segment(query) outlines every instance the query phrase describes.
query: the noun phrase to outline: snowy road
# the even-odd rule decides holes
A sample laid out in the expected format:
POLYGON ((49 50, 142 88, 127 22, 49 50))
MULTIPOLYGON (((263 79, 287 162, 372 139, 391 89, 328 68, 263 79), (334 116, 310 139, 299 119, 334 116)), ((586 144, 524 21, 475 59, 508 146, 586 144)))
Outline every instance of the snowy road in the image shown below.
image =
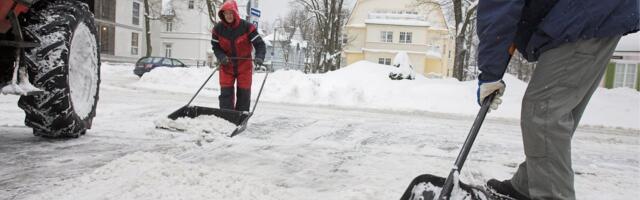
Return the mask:
MULTIPOLYGON (((422 112, 403 112, 267 103, 261 103, 246 132, 232 139, 219 136, 207 136, 208 140, 202 140, 202 133, 177 133, 154 129, 154 123, 185 103, 191 94, 142 89, 131 86, 139 79, 130 73, 130 69, 104 70, 98 112, 93 129, 81 138, 73 140, 50 140, 33 137, 30 130, 22 125, 24 114, 16 105, 18 97, 0 95, 0 199, 104 199, 377 199, 381 200, 398 199, 412 178, 423 173, 446 175, 473 121, 473 117, 457 115, 422 112)), ((604 193, 608 199, 632 199, 640 194, 640 136, 637 130, 630 130, 590 127, 581 127, 575 135, 573 146, 573 156, 578 199, 601 199, 604 193)), ((508 178, 523 158, 522 145, 518 120, 498 119, 489 115, 473 148, 462 174, 462 181, 480 183, 491 177, 508 178)), ((198 100, 199 105, 217 106, 216 99, 209 96, 198 100)))

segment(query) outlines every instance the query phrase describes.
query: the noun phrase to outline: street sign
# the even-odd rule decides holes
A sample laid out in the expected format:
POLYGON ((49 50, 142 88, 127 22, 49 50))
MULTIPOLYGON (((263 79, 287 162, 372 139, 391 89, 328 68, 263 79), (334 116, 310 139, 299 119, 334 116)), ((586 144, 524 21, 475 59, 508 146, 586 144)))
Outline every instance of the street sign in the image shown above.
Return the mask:
POLYGON ((261 16, 261 11, 259 9, 255 8, 251 8, 250 11, 252 16, 259 17, 261 16))
POLYGON ((250 8, 250 19, 251 23, 258 27, 259 23, 259 19, 261 15, 261 11, 257 8, 250 8))

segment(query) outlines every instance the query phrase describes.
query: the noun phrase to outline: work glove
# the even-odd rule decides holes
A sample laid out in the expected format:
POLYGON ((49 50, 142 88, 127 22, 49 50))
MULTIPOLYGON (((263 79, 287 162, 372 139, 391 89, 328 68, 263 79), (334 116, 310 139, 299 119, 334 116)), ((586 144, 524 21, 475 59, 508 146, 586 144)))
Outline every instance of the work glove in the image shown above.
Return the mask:
POLYGON ((255 58, 254 60, 255 64, 259 66, 263 66, 263 62, 264 62, 262 58, 255 58))
POLYGON ((220 61, 219 59, 219 64, 221 65, 225 65, 229 64, 230 61, 229 61, 228 57, 224 56, 226 57, 223 57, 220 61))
POLYGON ((483 81, 479 80, 478 84, 477 97, 477 101, 480 106, 482 106, 482 103, 486 97, 497 91, 497 93, 494 99, 491 103, 490 108, 492 110, 496 110, 502 102, 501 98, 500 98, 503 94, 505 90, 506 85, 505 85, 504 81, 501 80, 488 82, 489 81, 483 81))

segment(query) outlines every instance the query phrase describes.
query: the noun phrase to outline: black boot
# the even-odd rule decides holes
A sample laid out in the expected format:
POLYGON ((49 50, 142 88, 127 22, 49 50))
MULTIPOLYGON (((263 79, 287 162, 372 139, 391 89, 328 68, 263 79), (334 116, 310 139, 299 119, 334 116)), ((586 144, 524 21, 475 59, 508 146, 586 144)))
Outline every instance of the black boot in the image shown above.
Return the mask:
POLYGON ((510 181, 510 180, 499 181, 495 179, 490 179, 487 183, 487 187, 489 188, 489 192, 496 197, 501 198, 508 197, 513 199, 522 200, 530 200, 530 198, 529 198, 523 194, 522 194, 515 190, 510 181))
POLYGON ((250 89, 246 89, 238 88, 237 91, 237 98, 236 105, 235 109, 239 111, 248 111, 250 110, 251 96, 251 91, 250 89))
POLYGON ((221 87, 221 91, 219 97, 219 105, 221 109, 225 109, 232 110, 234 109, 234 105, 235 95, 234 87, 221 87))

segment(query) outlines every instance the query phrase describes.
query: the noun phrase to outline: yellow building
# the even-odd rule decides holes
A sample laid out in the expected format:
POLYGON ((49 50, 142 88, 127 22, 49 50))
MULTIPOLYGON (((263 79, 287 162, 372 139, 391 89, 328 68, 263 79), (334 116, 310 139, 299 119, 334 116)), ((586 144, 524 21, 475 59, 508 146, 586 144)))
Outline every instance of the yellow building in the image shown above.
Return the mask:
POLYGON ((442 10, 438 7, 427 8, 415 6, 415 0, 397 0, 393 1, 381 0, 358 0, 346 24, 345 31, 343 58, 346 59, 347 65, 361 60, 365 60, 377 63, 390 65, 398 52, 403 51, 408 53, 415 72, 425 75, 430 74, 435 74, 443 76, 450 76, 452 71, 454 42, 447 27, 442 10))

